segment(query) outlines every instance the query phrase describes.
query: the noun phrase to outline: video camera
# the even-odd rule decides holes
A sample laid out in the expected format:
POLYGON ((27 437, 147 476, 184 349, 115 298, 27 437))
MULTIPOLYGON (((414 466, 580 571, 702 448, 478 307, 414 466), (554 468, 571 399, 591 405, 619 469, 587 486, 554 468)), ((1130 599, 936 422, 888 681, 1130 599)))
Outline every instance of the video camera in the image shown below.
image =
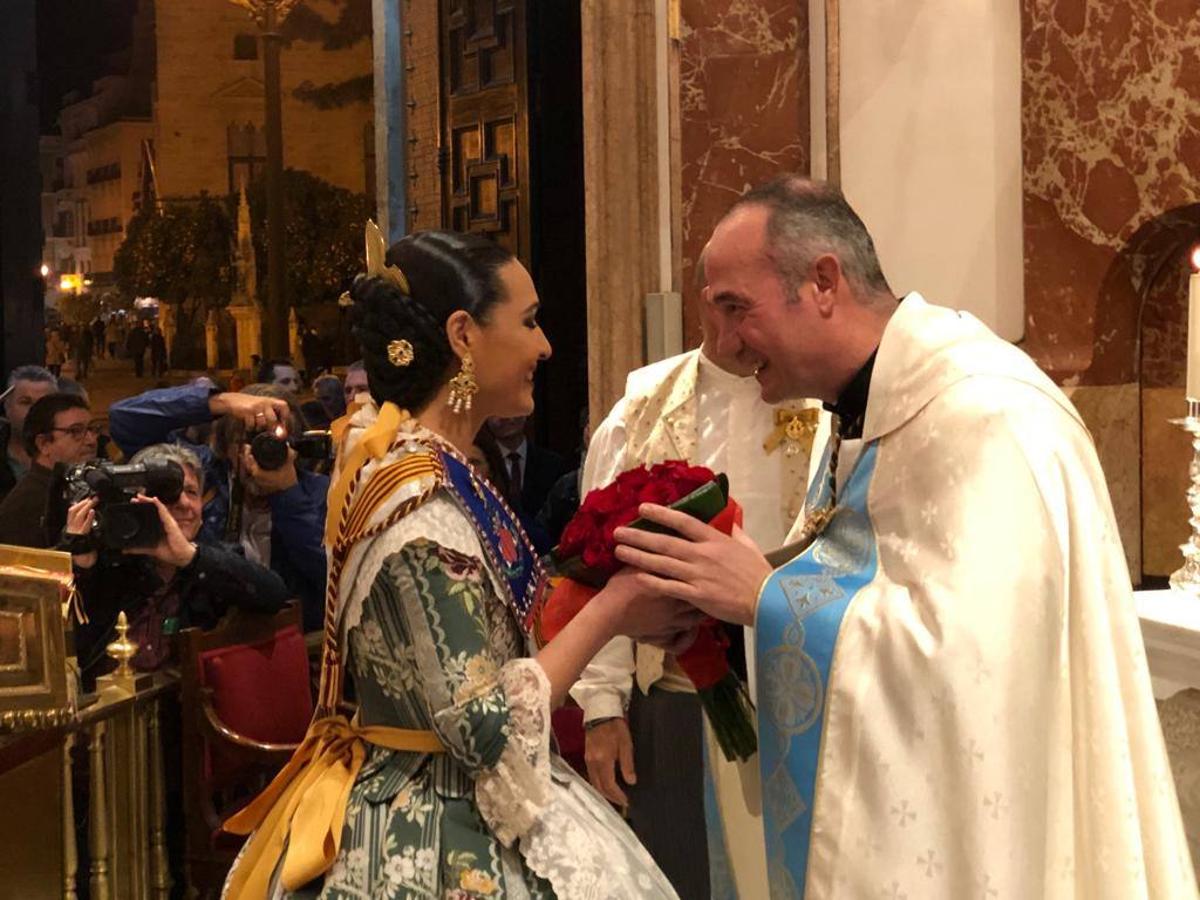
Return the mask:
POLYGON ((273 429, 260 431, 250 437, 250 451, 257 465, 264 470, 271 471, 280 469, 287 461, 289 447, 295 450, 298 458, 305 460, 325 461, 331 459, 333 447, 330 431, 311 430, 294 437, 289 435, 282 425, 273 429))
POLYGON ((182 468, 172 460, 120 465, 100 460, 90 460, 65 470, 61 475, 62 487, 51 494, 62 507, 52 515, 62 523, 66 522, 66 510, 72 505, 91 496, 99 497, 91 536, 97 548, 115 550, 155 547, 162 538, 164 533, 156 507, 150 504, 132 502, 138 493, 157 498, 166 505, 176 503, 183 489, 184 477, 182 468))

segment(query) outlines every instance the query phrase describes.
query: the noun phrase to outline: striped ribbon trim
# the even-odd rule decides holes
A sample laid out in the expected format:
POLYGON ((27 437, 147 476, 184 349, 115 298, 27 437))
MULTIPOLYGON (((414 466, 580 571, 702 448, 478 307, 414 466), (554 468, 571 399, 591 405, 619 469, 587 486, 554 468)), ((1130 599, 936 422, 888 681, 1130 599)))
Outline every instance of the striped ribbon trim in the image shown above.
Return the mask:
POLYGON ((371 517, 388 498, 400 487, 413 481, 427 477, 436 477, 441 471, 441 464, 434 453, 414 453, 399 461, 383 467, 375 472, 352 503, 345 529, 339 543, 355 543, 371 517))

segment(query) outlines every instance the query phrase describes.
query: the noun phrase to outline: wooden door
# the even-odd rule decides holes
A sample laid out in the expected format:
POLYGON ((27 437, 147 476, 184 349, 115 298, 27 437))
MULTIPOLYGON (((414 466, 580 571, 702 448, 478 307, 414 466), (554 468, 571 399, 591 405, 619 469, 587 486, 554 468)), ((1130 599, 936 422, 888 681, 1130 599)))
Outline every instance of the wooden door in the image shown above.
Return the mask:
POLYGON ((525 0, 442 0, 440 20, 442 72, 443 190, 443 221, 450 229, 482 233, 511 250, 527 267, 531 267, 525 0))

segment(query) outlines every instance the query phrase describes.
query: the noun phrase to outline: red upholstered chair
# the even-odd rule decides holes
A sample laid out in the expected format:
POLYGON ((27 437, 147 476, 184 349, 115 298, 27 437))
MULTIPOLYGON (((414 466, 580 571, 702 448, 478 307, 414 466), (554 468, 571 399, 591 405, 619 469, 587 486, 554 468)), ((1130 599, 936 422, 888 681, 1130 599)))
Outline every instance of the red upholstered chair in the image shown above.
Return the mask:
POLYGON ((271 617, 234 611, 212 630, 186 629, 180 635, 182 730, 183 800, 186 829, 185 863, 189 897, 216 896, 243 839, 220 832, 221 822, 255 796, 284 764, 304 735, 313 713, 308 657, 299 608, 294 605, 271 617))

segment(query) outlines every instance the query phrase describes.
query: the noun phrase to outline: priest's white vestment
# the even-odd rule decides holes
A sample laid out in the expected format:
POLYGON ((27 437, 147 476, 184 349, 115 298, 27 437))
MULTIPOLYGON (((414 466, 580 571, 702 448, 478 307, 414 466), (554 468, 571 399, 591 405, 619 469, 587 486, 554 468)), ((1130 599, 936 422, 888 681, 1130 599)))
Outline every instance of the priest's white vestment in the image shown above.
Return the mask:
MULTIPOLYGON (((1195 897, 1196 887, 1155 706, 1128 574, 1103 476, 1089 436, 1073 406, 1031 360, 969 315, 934 306, 913 293, 902 302, 885 330, 872 373, 860 452, 841 454, 835 517, 814 543, 771 576, 762 588, 756 620, 760 753, 771 892, 773 898, 1083 898, 1087 900, 1195 897)), ((828 455, 808 497, 810 510, 829 502, 828 455)))

